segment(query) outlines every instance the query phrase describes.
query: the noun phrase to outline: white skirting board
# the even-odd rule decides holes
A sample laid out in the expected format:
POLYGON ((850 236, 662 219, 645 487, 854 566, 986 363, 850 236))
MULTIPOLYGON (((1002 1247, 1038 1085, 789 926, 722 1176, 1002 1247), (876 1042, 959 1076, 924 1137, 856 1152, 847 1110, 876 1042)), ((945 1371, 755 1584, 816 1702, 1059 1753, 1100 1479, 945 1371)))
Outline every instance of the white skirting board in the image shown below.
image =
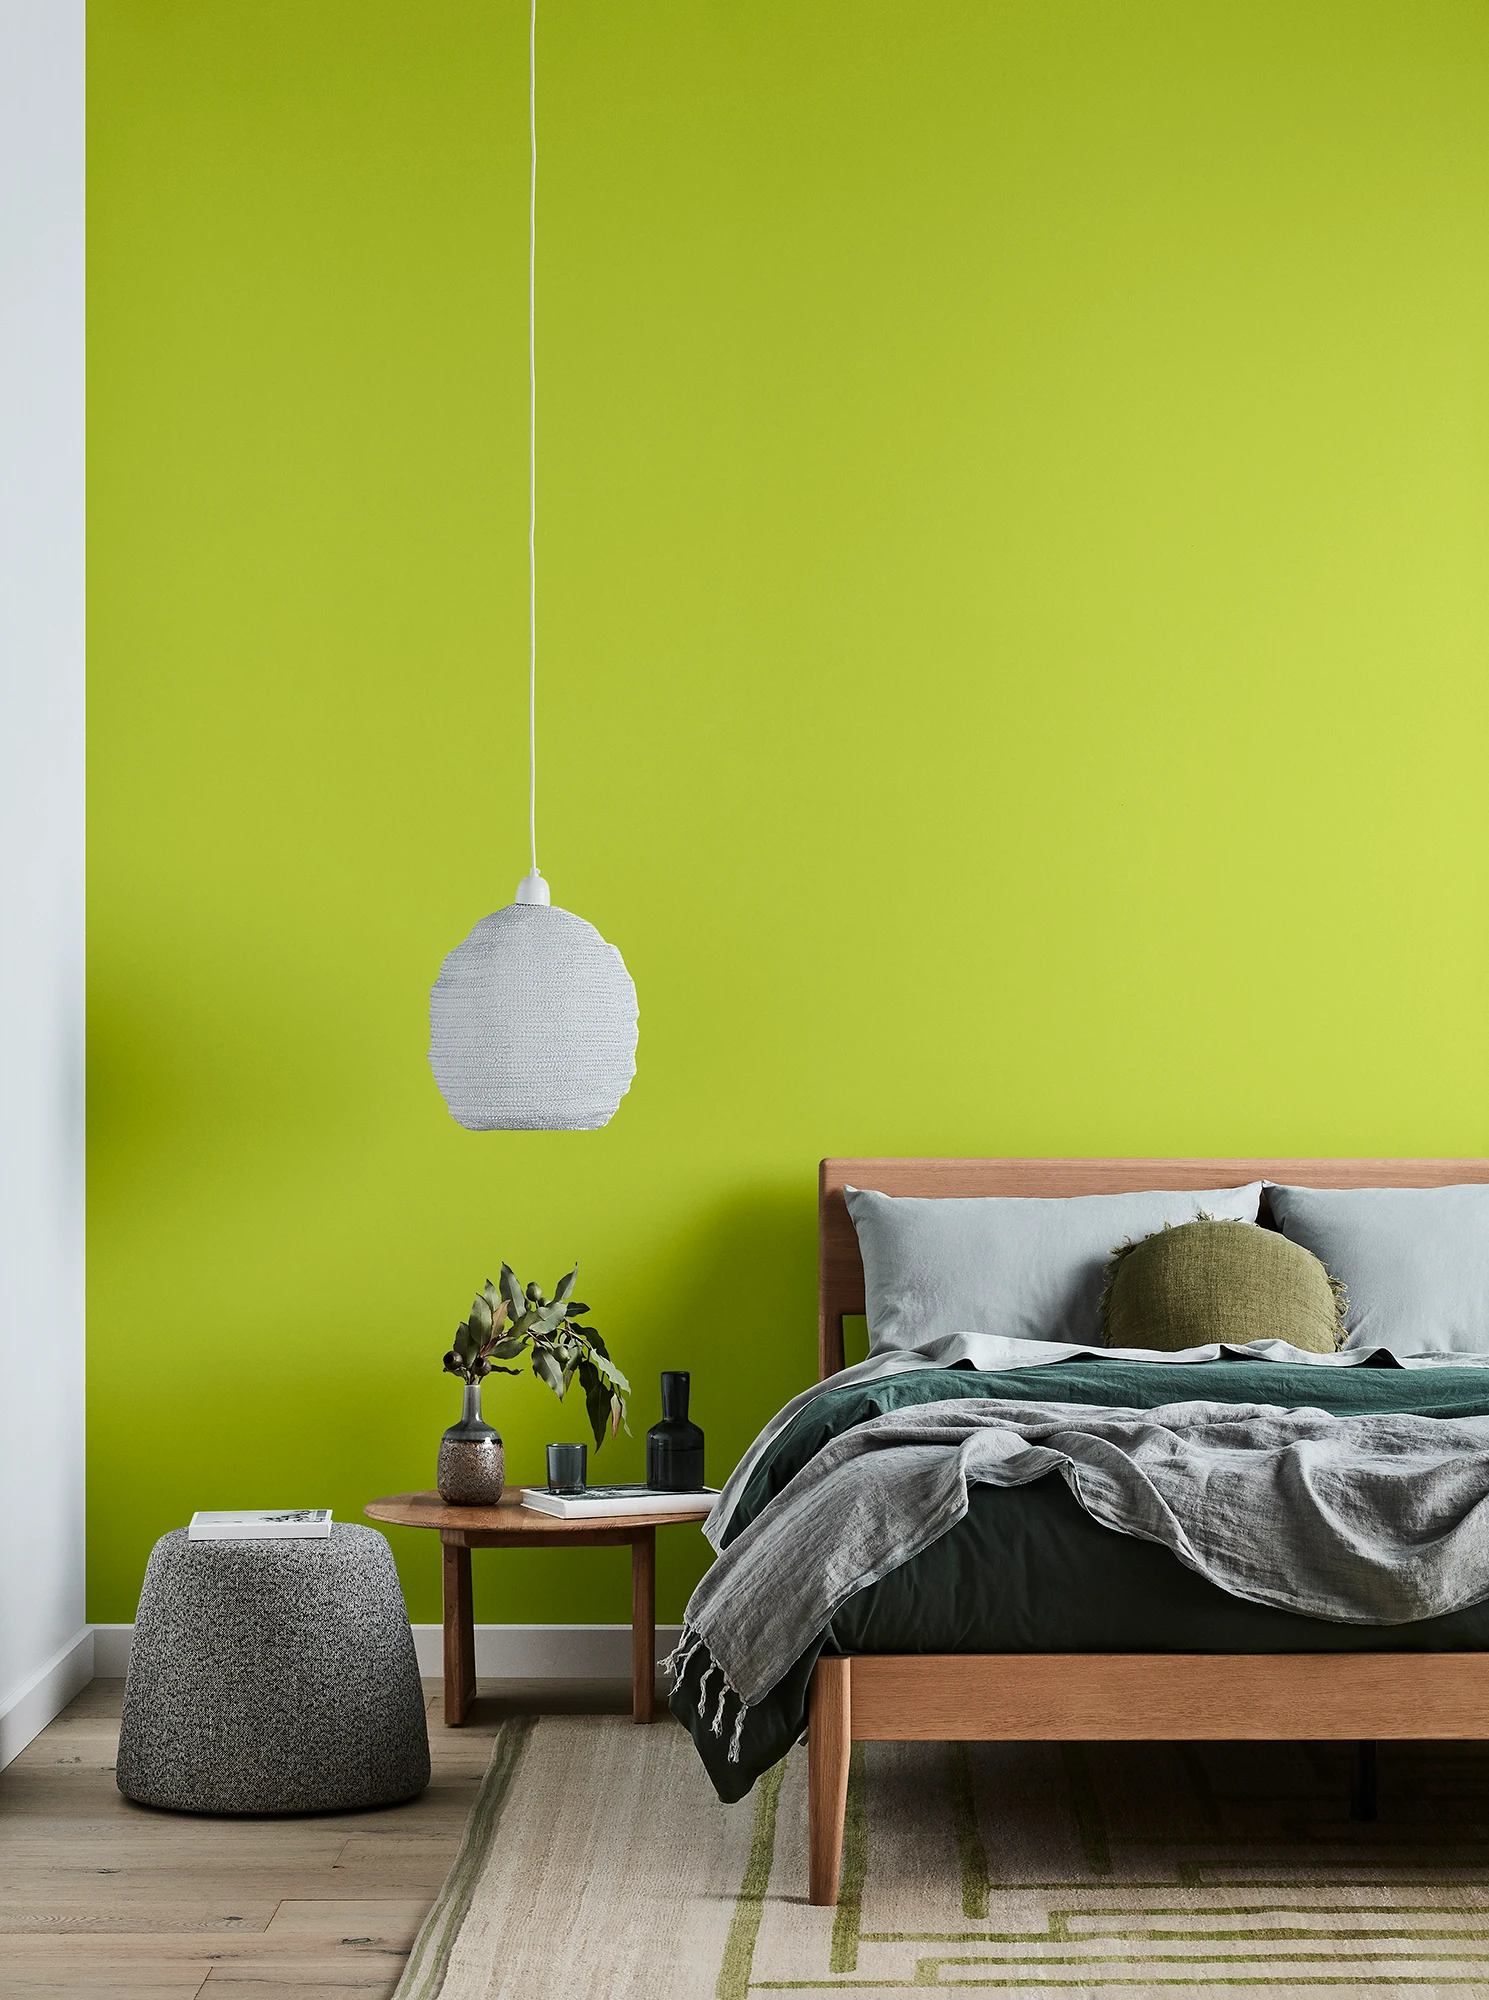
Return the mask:
MULTIPOLYGON (((475 1628, 476 1669, 479 1677, 570 1679, 629 1678, 631 1670, 631 1627, 627 1624, 569 1624, 523 1625, 478 1624, 475 1628)), ((88 1676, 122 1677, 127 1670, 134 1629, 131 1624, 95 1625, 91 1634, 93 1653, 88 1676)), ((418 1623, 412 1627, 421 1675, 438 1677, 442 1672, 442 1626, 418 1623)), ((659 1661, 678 1643, 680 1626, 658 1625, 655 1647, 659 1661)))
POLYGON ((0 1712, 0 1769, 10 1762, 96 1676, 94 1629, 85 1627, 64 1644, 9 1696, 0 1712))

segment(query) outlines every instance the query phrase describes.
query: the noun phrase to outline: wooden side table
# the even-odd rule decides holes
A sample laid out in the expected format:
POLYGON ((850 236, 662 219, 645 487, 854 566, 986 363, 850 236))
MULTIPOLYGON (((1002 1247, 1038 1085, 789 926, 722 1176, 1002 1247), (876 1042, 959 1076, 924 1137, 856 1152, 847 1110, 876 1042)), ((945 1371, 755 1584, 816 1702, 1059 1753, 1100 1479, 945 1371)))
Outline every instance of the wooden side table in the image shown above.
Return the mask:
POLYGON ((480 1507, 450 1506, 435 1492, 412 1493, 372 1501, 363 1510, 370 1518, 393 1525, 438 1530, 442 1542, 444 1714, 447 1727, 464 1723, 476 1688, 471 1552, 474 1548, 630 1545, 632 1566, 632 1632, 633 1718, 636 1723, 651 1722, 655 1673, 655 1531, 658 1526, 706 1520, 709 1510, 564 1519, 521 1506, 519 1488, 507 1486, 498 1505, 480 1507))

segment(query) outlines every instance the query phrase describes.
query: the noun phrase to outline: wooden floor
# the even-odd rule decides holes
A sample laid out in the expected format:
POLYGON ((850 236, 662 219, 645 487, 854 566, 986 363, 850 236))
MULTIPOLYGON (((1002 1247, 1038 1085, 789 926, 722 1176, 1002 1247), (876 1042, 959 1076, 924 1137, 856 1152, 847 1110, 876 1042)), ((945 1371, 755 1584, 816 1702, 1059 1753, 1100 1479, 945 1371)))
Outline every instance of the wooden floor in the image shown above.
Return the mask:
POLYGON ((326 2000, 391 1995, 420 1924, 452 1861, 500 1719, 514 1712, 630 1712, 630 1682, 482 1682, 470 1722, 458 1731, 443 1728, 438 1682, 426 1683, 434 1777, 418 1801, 378 1811, 281 1819, 210 1819, 143 1808, 121 1798, 113 1777, 123 1681, 98 1679, 0 1775, 0 1995, 5 2000, 94 2000, 241 1992, 245 2000, 326 2000))

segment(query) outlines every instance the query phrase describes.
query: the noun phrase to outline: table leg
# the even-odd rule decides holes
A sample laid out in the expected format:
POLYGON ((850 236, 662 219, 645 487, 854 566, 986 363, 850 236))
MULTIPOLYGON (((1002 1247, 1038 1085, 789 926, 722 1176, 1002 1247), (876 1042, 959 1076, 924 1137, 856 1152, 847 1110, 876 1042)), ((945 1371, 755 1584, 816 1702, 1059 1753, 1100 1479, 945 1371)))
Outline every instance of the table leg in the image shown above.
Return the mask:
POLYGON ((655 1674, 655 1527, 648 1527, 637 1532, 632 1542, 632 1619, 633 1721, 638 1724, 652 1722, 655 1674))
POLYGON ((471 1575, 471 1555, 470 1548, 447 1541, 443 1542, 443 1626, 444 1716, 446 1727, 464 1724, 476 1689, 473 1605, 471 1575))

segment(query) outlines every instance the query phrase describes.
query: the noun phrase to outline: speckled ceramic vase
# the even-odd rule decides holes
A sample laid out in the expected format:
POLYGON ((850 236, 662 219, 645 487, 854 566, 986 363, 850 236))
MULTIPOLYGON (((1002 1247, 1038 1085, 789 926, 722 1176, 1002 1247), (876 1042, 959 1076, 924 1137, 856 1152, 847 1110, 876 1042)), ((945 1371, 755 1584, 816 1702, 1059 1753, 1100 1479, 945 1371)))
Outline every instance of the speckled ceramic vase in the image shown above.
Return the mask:
POLYGON ((500 1500, 504 1481, 504 1450, 501 1436, 481 1418, 481 1384, 466 1384, 462 1420, 443 1432, 438 1458, 437 1485, 441 1498, 455 1505, 494 1505, 500 1500))

